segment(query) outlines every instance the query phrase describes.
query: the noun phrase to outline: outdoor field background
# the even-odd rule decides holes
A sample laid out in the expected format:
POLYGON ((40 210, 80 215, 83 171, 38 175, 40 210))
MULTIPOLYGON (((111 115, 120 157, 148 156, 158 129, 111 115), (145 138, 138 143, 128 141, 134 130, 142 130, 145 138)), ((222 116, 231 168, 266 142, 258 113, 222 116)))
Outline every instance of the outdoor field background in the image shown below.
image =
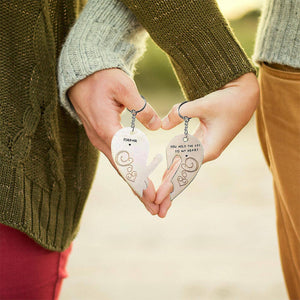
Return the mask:
MULTIPOLYGON (((272 180, 261 153, 253 119, 217 160, 203 165, 197 177, 187 190, 175 200, 165 219, 150 215, 110 165, 104 155, 101 156, 97 174, 83 215, 80 232, 74 243, 68 266, 69 278, 64 282, 61 296, 62 300, 218 300, 287 300, 280 265, 276 233, 276 225, 272 187, 272 180)), ((163 53, 149 40, 147 53, 139 64, 136 80, 139 90, 159 113, 162 118, 173 105, 184 100, 167 59, 163 53)), ((244 16, 230 21, 236 35, 248 54, 252 55, 259 10, 252 10, 244 16)), ((167 132, 161 130, 155 133, 145 130, 150 142, 150 158, 157 153, 165 153, 164 145, 175 135, 183 132, 183 126, 179 126, 175 129, 167 132)), ((224 0, 219 2, 227 16, 236 18, 238 11, 230 10, 229 4, 239 7, 259 7, 259 1, 237 1, 224 0)), ((157 187, 160 182, 161 176, 166 166, 164 161, 151 177, 157 187)), ((130 115, 125 113, 122 121, 124 126, 130 125, 130 115)), ((193 120, 191 127, 196 127, 197 121, 193 120)))

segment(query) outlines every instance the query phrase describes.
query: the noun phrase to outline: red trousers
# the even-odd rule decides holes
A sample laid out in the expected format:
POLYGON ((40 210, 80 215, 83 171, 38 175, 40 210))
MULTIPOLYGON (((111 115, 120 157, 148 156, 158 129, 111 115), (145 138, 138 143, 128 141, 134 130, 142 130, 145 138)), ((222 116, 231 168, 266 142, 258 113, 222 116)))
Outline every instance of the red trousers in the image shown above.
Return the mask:
POLYGON ((43 248, 22 232, 7 226, 0 224, 0 300, 51 300, 58 299, 63 279, 67 277, 66 266, 67 260, 71 250, 71 246, 63 252, 56 252, 47 250, 43 248))

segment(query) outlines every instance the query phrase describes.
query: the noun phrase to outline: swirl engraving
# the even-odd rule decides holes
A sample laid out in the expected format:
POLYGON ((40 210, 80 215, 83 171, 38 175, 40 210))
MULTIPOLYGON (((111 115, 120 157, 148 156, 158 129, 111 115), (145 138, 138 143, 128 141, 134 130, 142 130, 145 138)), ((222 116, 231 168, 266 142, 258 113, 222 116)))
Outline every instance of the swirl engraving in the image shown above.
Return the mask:
POLYGON ((121 151, 117 153, 116 156, 115 160, 118 165, 121 166, 128 166, 132 164, 133 160, 130 156, 128 152, 129 151, 121 151))
POLYGON ((187 172, 194 172, 198 170, 199 166, 199 164, 197 160, 191 157, 189 157, 180 165, 182 169, 180 176, 177 177, 178 184, 181 186, 188 184, 187 176, 187 172))
POLYGON ((194 172, 194 171, 198 170, 199 166, 199 164, 197 160, 191 157, 188 157, 185 161, 185 162, 181 164, 181 166, 185 171, 190 172, 194 172))
POLYGON ((133 158, 131 158, 129 153, 126 151, 119 151, 116 155, 115 160, 116 164, 123 167, 127 167, 126 169, 127 173, 125 176, 127 180, 132 181, 130 182, 135 182, 137 176, 137 172, 133 170, 133 166, 132 163, 134 162, 133 158))
POLYGON ((180 186, 183 186, 187 184, 188 182, 187 178, 186 180, 187 175, 185 171, 182 171, 181 175, 183 176, 179 176, 178 175, 177 180, 180 186))
POLYGON ((134 172, 128 173, 126 175, 126 179, 130 181, 135 182, 135 180, 137 176, 137 172, 136 171, 132 171, 134 172))

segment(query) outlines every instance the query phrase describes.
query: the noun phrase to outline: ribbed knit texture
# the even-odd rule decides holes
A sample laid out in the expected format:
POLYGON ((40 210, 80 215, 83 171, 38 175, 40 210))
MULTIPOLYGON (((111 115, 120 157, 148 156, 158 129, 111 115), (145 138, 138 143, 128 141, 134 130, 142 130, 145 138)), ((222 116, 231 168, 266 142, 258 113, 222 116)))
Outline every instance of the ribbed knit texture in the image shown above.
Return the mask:
POLYGON ((66 94, 68 89, 80 80, 97 71, 110 68, 120 68, 130 76, 132 76, 135 63, 145 50, 145 42, 146 32, 136 19, 132 12, 122 3, 117 0, 89 0, 87 4, 75 24, 72 28, 62 49, 60 56, 58 70, 58 75, 60 94, 60 100, 69 113, 81 124, 76 112, 73 107, 66 94))
POLYGON ((85 3, 75 0, 67 0, 51 1, 11 0, 1 2, 0 13, 0 120, 0 222, 24 232, 45 248, 60 251, 67 248, 77 233, 84 205, 90 189, 97 163, 98 152, 89 141, 83 128, 72 119, 59 104, 58 97, 56 64, 61 47, 70 28, 85 3))
POLYGON ((118 67, 131 75, 136 58, 143 52, 143 46, 136 47, 144 40, 145 32, 137 22, 132 12, 122 4, 114 0, 91 0, 72 30, 66 43, 60 61, 60 71, 57 70, 58 57, 69 30, 74 23, 84 3, 78 0, 43 1, 13 0, 0 4, 0 30, 1 34, 0 61, 0 127, 0 222, 24 232, 45 248, 52 250, 61 251, 67 248, 77 233, 82 212, 93 180, 99 153, 90 142, 83 127, 74 120, 59 103, 57 84, 57 73, 59 75, 62 98, 66 101, 65 92, 71 85, 97 70, 110 67, 118 67), (80 25, 84 17, 86 22, 84 27, 80 25))
POLYGON ((191 100, 201 97, 220 88, 229 82, 248 72, 255 72, 254 66, 252 65, 234 36, 227 22, 221 14, 216 2, 213 0, 207 0, 203 1, 195 0, 180 1, 176 0, 121 0, 126 6, 130 8, 140 22, 160 48, 165 51, 168 55, 174 68, 182 88, 187 98, 191 100))
POLYGON ((296 68, 300 68, 300 0, 265 0, 259 25, 253 58, 257 63, 261 62, 276 63, 289 66, 296 68))

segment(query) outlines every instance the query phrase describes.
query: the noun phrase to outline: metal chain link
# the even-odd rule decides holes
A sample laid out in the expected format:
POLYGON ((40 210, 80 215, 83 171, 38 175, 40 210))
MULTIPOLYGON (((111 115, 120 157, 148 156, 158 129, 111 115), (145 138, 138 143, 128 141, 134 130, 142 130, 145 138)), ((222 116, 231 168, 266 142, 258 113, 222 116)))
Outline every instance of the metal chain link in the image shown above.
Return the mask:
POLYGON ((186 142, 189 140, 188 135, 189 135, 188 132, 188 125, 189 121, 191 118, 186 116, 182 116, 180 112, 180 109, 182 106, 183 105, 189 101, 184 101, 186 102, 182 102, 178 107, 178 113, 179 117, 181 117, 184 121, 184 134, 183 141, 186 142))
POLYGON ((144 105, 143 106, 140 110, 136 110, 134 109, 130 110, 127 108, 128 111, 131 112, 132 116, 131 124, 132 132, 134 132, 136 117, 137 113, 138 113, 144 110, 147 104, 147 102, 145 98, 141 95, 141 97, 144 101, 144 105))
POLYGON ((131 124, 132 132, 133 132, 135 127, 135 123, 137 112, 133 109, 130 111, 132 115, 131 124))
POLYGON ((188 139, 188 125, 190 118, 185 116, 183 119, 184 119, 184 136, 185 134, 184 140, 187 141, 188 139))

